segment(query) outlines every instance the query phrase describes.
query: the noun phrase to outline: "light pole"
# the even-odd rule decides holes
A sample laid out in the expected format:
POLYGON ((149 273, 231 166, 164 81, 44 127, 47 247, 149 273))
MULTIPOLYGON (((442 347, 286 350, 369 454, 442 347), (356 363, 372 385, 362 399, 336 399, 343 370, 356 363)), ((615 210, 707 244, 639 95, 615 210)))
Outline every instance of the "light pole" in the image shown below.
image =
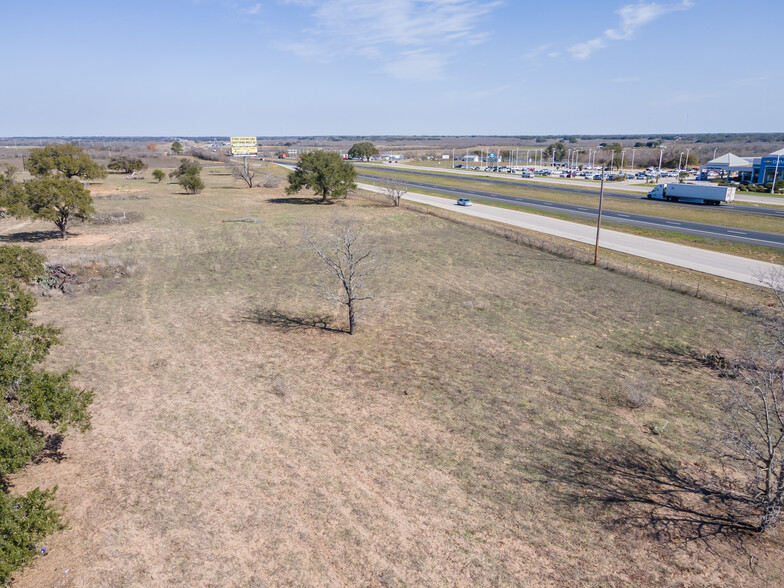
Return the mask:
POLYGON ((661 170, 663 155, 663 151, 667 148, 664 146, 660 146, 660 157, 658 169, 658 175, 660 178, 661 174, 661 170))
POLYGON ((624 171, 624 165, 623 167, 626 149, 622 150, 621 168, 620 170, 622 174, 624 171))
POLYGON ((604 176, 605 170, 603 165, 601 171, 601 177, 600 194, 599 207, 597 221, 597 227, 595 249, 594 261, 594 265, 597 266, 598 264, 598 259, 599 241, 601 222, 602 217, 604 182, 604 176))
POLYGON ((713 159, 716 159, 717 151, 718 148, 715 148, 714 151, 713 159))
POLYGON ((772 196, 775 192, 775 187, 777 179, 777 176, 780 159, 781 155, 777 156, 777 160, 775 169, 774 174, 773 181, 771 189, 772 196))
POLYGON ((455 160, 455 148, 453 148, 452 153, 452 167, 454 170, 455 160))
POLYGON ((687 148, 686 153, 685 165, 685 169, 688 170, 689 166, 689 155, 691 148, 687 148))
POLYGON ((683 156, 683 152, 681 152, 679 158, 678 171, 680 174, 682 161, 683 156))
POLYGON ((632 157, 631 168, 632 174, 634 171, 634 161, 635 157, 636 149, 632 149, 632 157))

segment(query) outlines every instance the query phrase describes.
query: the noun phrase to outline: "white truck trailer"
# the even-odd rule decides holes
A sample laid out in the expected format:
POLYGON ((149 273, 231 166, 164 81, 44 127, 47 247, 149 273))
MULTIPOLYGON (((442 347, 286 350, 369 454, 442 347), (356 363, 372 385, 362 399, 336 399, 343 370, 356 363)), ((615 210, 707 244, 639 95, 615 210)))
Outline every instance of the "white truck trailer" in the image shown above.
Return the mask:
POLYGON ((667 200, 675 202, 684 201, 682 202, 700 203, 718 205, 723 202, 730 203, 734 200, 736 189, 735 187, 730 187, 711 185, 683 184, 676 183, 674 184, 658 184, 648 195, 649 199, 667 200))

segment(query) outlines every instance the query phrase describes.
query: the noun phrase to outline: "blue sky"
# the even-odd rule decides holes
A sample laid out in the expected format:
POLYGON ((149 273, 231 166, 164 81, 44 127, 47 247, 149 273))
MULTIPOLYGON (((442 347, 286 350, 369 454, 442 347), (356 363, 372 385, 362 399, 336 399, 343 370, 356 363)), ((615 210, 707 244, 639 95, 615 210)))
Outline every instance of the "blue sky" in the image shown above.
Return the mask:
POLYGON ((659 0, 655 1, 563 0, 556 2, 448 0, 172 0, 121 2, 78 0, 9 1, 3 8, 4 87, 0 93, 0 136, 119 135, 187 135, 564 134, 784 131, 784 56, 780 42, 784 3, 779 0, 659 0))

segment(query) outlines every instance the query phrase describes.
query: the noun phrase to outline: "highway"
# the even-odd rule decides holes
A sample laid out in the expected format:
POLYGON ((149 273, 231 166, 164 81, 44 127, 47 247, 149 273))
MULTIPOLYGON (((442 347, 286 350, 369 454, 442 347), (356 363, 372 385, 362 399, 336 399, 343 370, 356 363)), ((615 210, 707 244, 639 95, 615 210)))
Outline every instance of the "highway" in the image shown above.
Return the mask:
MULTIPOLYGON (((461 169, 424 167, 400 163, 392 165, 383 165, 355 162, 351 162, 357 166, 396 171, 402 169, 411 170, 412 172, 423 171, 433 173, 437 176, 442 177, 457 176, 463 178, 471 178, 475 179, 486 178, 495 179, 501 182, 505 180, 507 184, 525 184, 544 187, 561 185, 581 190, 581 185, 589 190, 599 191, 597 182, 537 176, 533 178, 522 178, 520 174, 504 174, 500 173, 461 169)), ((623 182, 611 182, 605 184, 605 194, 611 194, 615 196, 618 191, 625 192, 627 197, 633 197, 634 193, 645 195, 650 191, 651 185, 636 183, 628 183, 623 182)), ((784 198, 780 197, 760 195, 736 194, 735 201, 770 206, 784 206, 784 198)))
MULTIPOLYGON (((601 231, 600 247, 617 251, 709 274, 755 285, 766 285, 762 279, 771 273, 784 270, 782 266, 770 263, 697 248, 605 229, 601 231)), ((457 206, 452 199, 408 192, 404 199, 451 211, 481 218, 584 243, 593 244, 597 235, 595 227, 520 211, 479 204, 468 207, 457 206)), ((383 192, 379 186, 360 184, 360 188, 376 192, 383 192)))
MULTIPOLYGON (((548 191, 584 195, 598 198, 599 188, 598 182, 584 187, 562 185, 553 183, 535 182, 516 182, 510 179, 500 179, 495 172, 493 177, 464 175, 458 176, 451 176, 443 172, 419 171, 408 168, 402 169, 396 166, 387 168, 364 166, 355 166, 363 177, 374 177, 374 179, 389 179, 372 176, 373 171, 380 171, 393 172, 397 175, 413 175, 426 176, 457 181, 463 181, 494 184, 503 186, 540 191, 548 191)), ((632 189, 637 186, 627 186, 605 183, 605 197, 644 201, 649 204, 667 207, 684 207, 705 206, 701 204, 676 203, 653 200, 648 200, 646 194, 653 186, 646 187, 645 192, 630 193, 617 190, 632 189)), ((757 206, 747 206, 740 204, 733 204, 728 206, 722 206, 722 211, 733 213, 741 213, 784 218, 784 209, 761 208, 757 206)), ((514 176, 510 174, 509 178, 520 176, 514 176)), ((753 197, 748 201, 755 201, 753 197)))
MULTIPOLYGON (((784 234, 687 221, 654 216, 608 210, 605 206, 602 217, 607 221, 626 225, 749 244, 784 250, 784 234)), ((454 188, 402 178, 397 181, 411 189, 424 190, 457 198, 470 198, 523 206, 556 214, 564 214, 594 220, 599 212, 596 208, 520 196, 513 196, 486 191, 466 188, 454 188)), ((368 173, 366 168, 359 172, 359 178, 366 180, 389 181, 389 177, 368 173)), ((585 192, 595 197, 598 193, 594 190, 565 187, 548 187, 548 191, 553 189, 585 192)), ((773 210, 774 216, 781 211, 773 210)), ((760 209, 751 209, 757 214, 760 209)), ((494 181, 504 183, 502 179, 494 181)))

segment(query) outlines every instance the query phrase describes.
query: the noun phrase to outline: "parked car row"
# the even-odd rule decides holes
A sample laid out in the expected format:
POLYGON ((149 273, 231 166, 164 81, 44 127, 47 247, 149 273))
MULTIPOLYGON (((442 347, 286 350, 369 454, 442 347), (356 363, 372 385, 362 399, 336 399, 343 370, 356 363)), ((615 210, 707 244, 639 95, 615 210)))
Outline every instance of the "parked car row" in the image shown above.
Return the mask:
MULTIPOLYGON (((579 178, 593 180, 602 180, 601 166, 582 166, 582 170, 578 168, 558 167, 541 168, 517 166, 474 166, 458 164, 455 168, 478 171, 515 174, 520 173, 523 178, 534 178, 538 176, 562 178, 579 178)), ((677 178, 681 172, 677 170, 660 171, 656 168, 650 167, 644 171, 634 173, 604 172, 604 178, 607 182, 628 179, 642 180, 660 178, 677 178)), ((692 174, 694 170, 685 170, 692 174)))

